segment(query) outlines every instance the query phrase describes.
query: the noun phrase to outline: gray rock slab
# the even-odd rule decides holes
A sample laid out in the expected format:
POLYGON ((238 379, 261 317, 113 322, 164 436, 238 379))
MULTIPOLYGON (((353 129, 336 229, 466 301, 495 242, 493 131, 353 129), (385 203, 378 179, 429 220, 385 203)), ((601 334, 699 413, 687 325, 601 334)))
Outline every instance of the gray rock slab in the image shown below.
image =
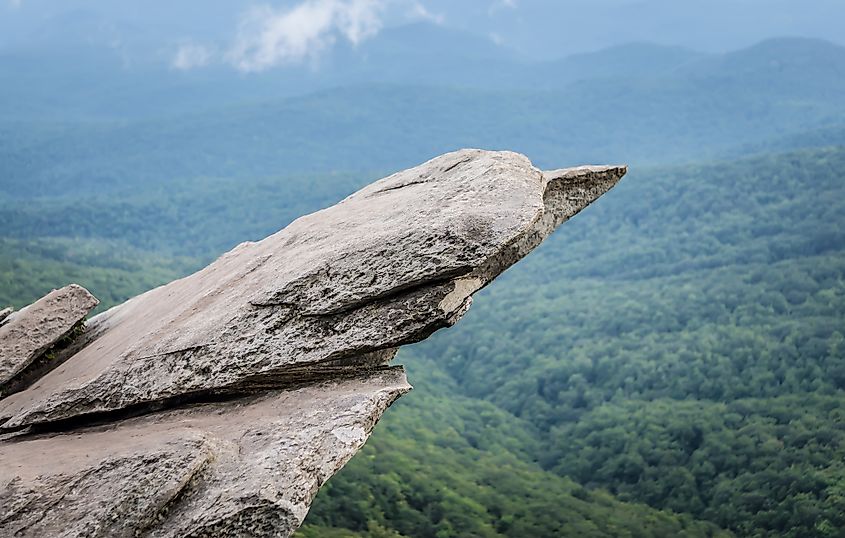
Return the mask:
POLYGON ((515 153, 462 149, 371 184, 332 207, 298 219, 283 230, 259 242, 241 244, 199 272, 138 296, 90 321, 96 339, 32 387, 0 401, 0 428, 11 429, 160 402, 186 394, 238 392, 258 383, 264 386, 321 377, 338 368, 351 368, 399 346, 424 339, 438 329, 452 325, 471 306, 471 295, 533 249, 555 228, 614 185, 625 173, 625 167, 586 167, 542 173, 525 157, 515 153))
POLYGON ((83 287, 73 284, 51 292, 25 308, 13 314, 4 324, 0 325, 0 387, 11 381, 43 353, 59 341, 96 306, 100 302, 83 287))
MULTIPOLYGON (((298 219, 283 230, 257 243, 244 243, 195 274, 150 291, 89 320, 87 332, 64 351, 70 358, 27 388, 0 401, 0 536, 110 536, 194 537, 289 536, 302 523, 316 490, 362 446, 386 407, 410 389, 401 367, 387 367, 400 345, 419 341, 456 322, 471 305, 471 295, 529 252, 558 226, 612 187, 626 172, 625 167, 587 167, 540 172, 522 154, 463 149, 377 181, 332 207, 298 219)), ((18 349, 46 349, 57 309, 52 302, 39 318, 44 299, 13 315, 1 329, 9 357, 21 355, 18 349)))
POLYGON ((359 450, 387 406, 410 389, 401 366, 359 373, 354 376, 222 402, 189 406, 99 426, 88 427, 68 432, 0 441, 0 536, 40 537, 202 537, 289 536, 301 523, 318 488, 359 450))

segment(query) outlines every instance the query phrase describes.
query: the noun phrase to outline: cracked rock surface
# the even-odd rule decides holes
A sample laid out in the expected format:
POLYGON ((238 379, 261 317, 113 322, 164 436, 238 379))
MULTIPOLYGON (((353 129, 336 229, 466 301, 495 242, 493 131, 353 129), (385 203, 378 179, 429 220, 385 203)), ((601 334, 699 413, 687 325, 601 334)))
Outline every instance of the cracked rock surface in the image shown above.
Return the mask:
MULTIPOLYGON (((87 328, 72 346, 72 356, 25 388, 0 400, 0 536, 288 536, 301 524, 316 490, 362 446, 380 416, 395 399, 410 389, 401 367, 387 366, 400 345, 421 341, 438 329, 453 325, 469 308, 473 294, 538 245, 554 229, 612 187, 626 172, 625 167, 585 167, 542 172, 517 153, 464 150, 444 155, 371 184, 332 207, 300 218, 263 241, 241 244, 199 272, 150 291, 89 320, 87 328)), ((0 326, 2 333, 44 298, 0 326)), ((19 342, 10 338, 0 356, 19 342)))

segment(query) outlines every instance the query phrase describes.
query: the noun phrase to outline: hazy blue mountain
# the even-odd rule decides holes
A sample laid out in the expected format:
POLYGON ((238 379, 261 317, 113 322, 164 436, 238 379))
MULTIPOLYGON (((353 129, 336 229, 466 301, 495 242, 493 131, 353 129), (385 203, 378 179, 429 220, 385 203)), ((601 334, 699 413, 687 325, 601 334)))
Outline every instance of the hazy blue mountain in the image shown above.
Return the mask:
MULTIPOLYGON (((400 0, 384 4, 383 25, 387 28, 420 19, 414 8, 419 5, 445 26, 498 40, 536 60, 551 60, 572 54, 592 51, 630 42, 650 42, 715 52, 720 52, 748 46, 762 40, 783 35, 843 40, 839 21, 845 19, 845 5, 838 0, 688 0, 681 2, 673 0, 520 0, 506 2, 502 0, 471 0, 456 2, 449 0, 400 0)), ((245 0, 184 0, 176 3, 159 0, 125 0, 117 3, 106 0, 22 0, 16 9, 10 3, 0 4, 0 47, 39 45, 46 31, 60 42, 81 33, 60 21, 74 22, 66 17, 67 13, 84 12, 108 24, 95 26, 86 37, 96 36, 107 27, 119 28, 128 20, 143 35, 161 44, 186 39, 220 43, 231 40, 242 12, 256 3, 245 0)), ((292 8, 303 0, 277 0, 268 3, 279 8, 292 8)))
MULTIPOLYGON (((383 171, 409 166, 443 152, 462 147, 508 148, 526 153, 541 166, 551 167, 588 162, 627 162, 638 165, 650 162, 702 160, 805 132, 823 132, 832 144, 845 123, 845 77, 841 76, 845 49, 818 41, 792 39, 771 41, 734 53, 691 60, 678 67, 644 76, 576 80, 557 89, 498 90, 412 85, 360 85, 237 106, 208 106, 204 112, 118 121, 49 121, 50 117, 39 116, 40 121, 9 120, 0 124, 0 171, 4 179, 0 188, 7 196, 53 196, 76 192, 141 189, 199 176, 233 178, 274 176, 282 172, 383 171)), ((144 86, 144 78, 138 85, 116 85, 104 93, 92 93, 92 103, 104 109, 159 98, 176 104, 192 95, 176 89, 144 86)), ((622 51, 608 54, 611 72, 622 51)), ((594 73, 602 72, 596 57, 594 73)))
POLYGON ((388 28, 375 37, 356 46, 342 42, 312 62, 256 73, 238 73, 228 65, 218 64, 190 70, 175 69, 171 64, 177 43, 172 41, 171 47, 150 47, 152 37, 144 36, 134 41, 90 13, 67 13, 55 24, 60 27, 78 28, 62 47, 53 46, 49 37, 38 40, 39 46, 0 52, 0 119, 109 119, 159 116, 203 110, 210 107, 287 97, 348 85, 383 83, 396 84, 465 86, 489 88, 514 88, 524 85, 533 68, 514 52, 476 35, 428 23, 418 23, 388 28))
MULTIPOLYGON (((676 69, 690 78, 701 77, 705 85, 718 80, 735 78, 764 91, 769 84, 781 85, 787 75, 806 92, 815 87, 837 92, 837 85, 826 87, 824 79, 841 74, 842 47, 816 40, 787 39, 766 42, 736 54, 703 54, 679 46, 659 45, 659 32, 649 36, 650 42, 629 43, 566 57, 567 48, 550 55, 554 61, 542 61, 484 29, 484 25, 507 14, 514 24, 540 5, 532 2, 520 3, 518 9, 480 5, 454 9, 460 13, 441 22, 393 20, 372 37, 354 46, 347 39, 335 37, 331 45, 306 61, 252 73, 240 73, 224 60, 244 4, 210 3, 199 19, 209 27, 193 36, 190 14, 200 8, 192 2, 178 5, 170 18, 165 6, 152 3, 147 9, 131 2, 119 10, 96 0, 74 3, 64 9, 35 1, 12 11, 7 5, 0 27, 21 18, 28 38, 0 49, 0 120, 75 120, 152 118, 197 112, 223 106, 282 99, 350 85, 388 84, 410 86, 439 86, 485 90, 562 89, 575 82, 608 77, 627 85, 629 81, 660 78, 674 80, 676 69), (174 67, 177 50, 187 43, 203 47, 214 55, 208 64, 188 69, 174 67), (800 76, 820 77, 820 83, 806 84, 800 76), (470 26, 457 24, 464 19, 478 23, 470 26)), ((564 3, 545 7, 544 25, 566 17, 564 12, 573 8, 564 3)), ((621 0, 615 4, 596 4, 603 9, 629 10, 631 6, 621 0)), ((608 32, 618 44, 623 34, 608 32)), ((583 28, 584 24, 567 24, 569 30, 583 28)), ((557 33, 576 39, 570 32, 557 33)))
POLYGON ((620 79, 636 79, 671 76, 672 71, 689 65, 693 71, 700 60, 710 55, 679 47, 662 46, 651 43, 632 43, 610 47, 596 52, 576 54, 562 59, 537 65, 533 70, 535 74, 540 74, 536 81, 540 87, 560 87, 575 81, 595 78, 620 79))
POLYGON ((823 93, 839 91, 841 87, 836 84, 830 85, 831 81, 841 80, 845 74, 845 47, 817 39, 789 38, 778 38, 764 41, 751 47, 727 54, 706 56, 695 62, 686 64, 681 67, 690 77, 702 79, 717 77, 727 80, 742 80, 745 84, 768 88, 772 83, 777 85, 772 89, 782 91, 786 80, 791 80, 793 84, 789 91, 819 92, 823 93), (799 77, 803 77, 803 81, 799 81, 799 77))

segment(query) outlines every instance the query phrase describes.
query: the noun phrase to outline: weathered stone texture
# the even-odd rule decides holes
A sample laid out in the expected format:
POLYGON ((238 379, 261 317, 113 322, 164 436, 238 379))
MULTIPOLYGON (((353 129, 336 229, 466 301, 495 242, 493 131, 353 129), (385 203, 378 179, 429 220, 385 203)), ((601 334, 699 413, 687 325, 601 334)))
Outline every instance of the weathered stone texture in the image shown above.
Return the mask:
POLYGON ((3 386, 11 381, 41 355, 65 336, 100 302, 81 286, 72 284, 50 293, 36 302, 15 313, 8 312, 0 328, 0 395, 3 386))
POLYGON ((0 536, 131 537, 139 530, 150 536, 287 536, 300 525, 318 488, 361 447, 384 410, 397 398, 410 389, 400 366, 287 390, 277 390, 223 402, 190 406, 61 434, 38 435, 0 444, 0 536))

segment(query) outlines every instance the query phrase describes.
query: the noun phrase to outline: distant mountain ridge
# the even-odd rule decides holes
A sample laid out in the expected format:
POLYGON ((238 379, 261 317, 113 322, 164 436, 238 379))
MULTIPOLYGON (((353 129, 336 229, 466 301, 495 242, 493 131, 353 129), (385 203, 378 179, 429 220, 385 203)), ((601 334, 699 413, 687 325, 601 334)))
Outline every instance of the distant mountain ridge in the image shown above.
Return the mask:
MULTIPOLYGON (((32 102, 27 110, 25 97, 6 99, 0 130, 0 193, 17 198, 148 187, 196 177, 238 178, 338 171, 381 172, 401 168, 458 147, 510 148, 532 156, 541 166, 609 161, 636 164, 704 160, 804 133, 823 133, 827 144, 841 143, 845 118, 845 48, 818 41, 791 39, 766 42, 750 49, 715 57, 639 45, 602 53, 604 64, 591 64, 590 78, 562 83, 557 88, 537 89, 524 78, 518 80, 528 87, 517 89, 487 88, 477 80, 473 86, 365 84, 325 89, 299 96, 239 102, 236 106, 218 104, 234 97, 227 88, 214 86, 212 77, 202 81, 210 94, 193 93, 191 82, 169 90, 141 77, 138 86, 121 83, 86 95, 99 110, 124 109, 136 102, 148 118, 93 121, 64 120, 32 102), (191 113, 155 116, 148 111, 156 99, 176 107, 182 98, 191 99, 203 108, 191 113), (644 62, 657 50, 666 55, 641 77, 632 67, 627 75, 613 76, 617 65, 638 57, 644 62)), ((554 80, 536 71, 537 80, 554 80)), ((570 76, 566 69, 558 68, 562 79, 570 76)), ((588 64, 584 58, 576 58, 574 64, 588 64)), ((8 94, 15 81, 0 90, 8 94)))
MULTIPOLYGON (((737 49, 777 35, 812 36, 843 43, 839 21, 845 19, 845 5, 839 0, 742 0, 688 0, 684 2, 669 0, 596 0, 576 2, 551 2, 547 0, 519 0, 515 2, 492 0, 397 0, 390 2, 371 2, 371 6, 380 3, 379 20, 385 31, 412 21, 429 21, 450 29, 497 40, 535 60, 544 61, 632 42, 650 41, 712 52, 737 49)), ((0 4, 0 48, 30 46, 46 36, 64 48, 80 35, 68 22, 94 30, 83 33, 83 39, 99 39, 98 29, 132 26, 122 37, 125 41, 149 42, 148 50, 182 40, 219 44, 231 40, 244 13, 258 3, 248 0, 183 0, 174 3, 157 0, 127 0, 117 3, 106 0, 25 0, 0 4)), ((261 3, 283 10, 304 4, 306 0, 275 0, 261 3)))
MULTIPOLYGON (((342 43, 313 62, 246 74, 236 72, 231 66, 219 63, 184 71, 172 67, 173 50, 160 45, 148 56, 133 54, 133 49, 148 47, 125 39, 106 44, 81 40, 59 51, 35 49, 0 51, 0 120, 30 120, 127 119, 171 116, 252 102, 283 99, 350 85, 380 84, 481 89, 487 91, 540 90, 562 90, 576 83, 606 78, 626 84, 641 80, 660 80, 664 85, 678 79, 745 77, 744 83, 765 88, 787 74, 795 79, 793 84, 809 88, 800 77, 840 78, 844 69, 845 48, 825 41, 800 38, 784 38, 765 41, 749 48, 725 54, 706 54, 687 49, 639 42, 546 62, 535 62, 507 47, 498 45, 487 38, 429 23, 418 23, 385 30, 375 37, 356 46, 342 43)), ((814 88, 828 87, 835 92, 841 85, 819 82, 814 88)))

